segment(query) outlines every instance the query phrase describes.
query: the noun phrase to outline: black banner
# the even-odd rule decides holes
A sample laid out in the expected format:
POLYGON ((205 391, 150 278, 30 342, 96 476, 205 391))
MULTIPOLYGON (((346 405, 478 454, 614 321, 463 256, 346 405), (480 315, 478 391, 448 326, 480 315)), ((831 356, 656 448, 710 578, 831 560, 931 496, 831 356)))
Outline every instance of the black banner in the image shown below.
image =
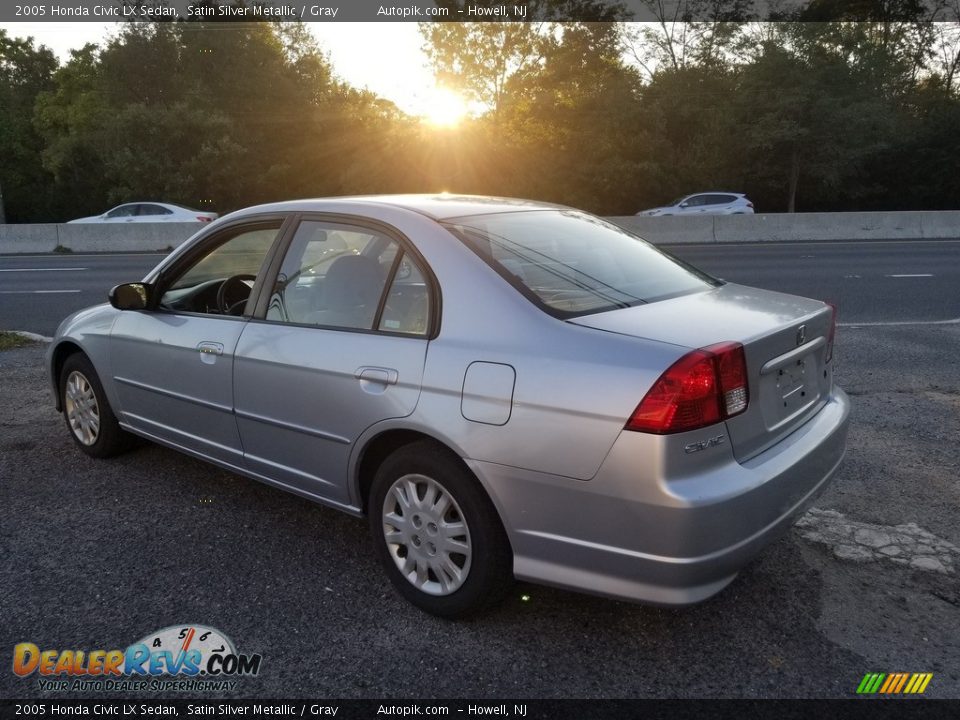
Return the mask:
POLYGON ((960 712, 960 701, 934 701, 901 698, 888 700, 679 700, 353 700, 230 700, 208 699, 158 701, 51 700, 0 701, 0 719, 88 717, 137 719, 163 717, 196 718, 204 717, 335 718, 342 720, 405 720, 409 718, 510 718, 517 720, 679 720, 685 718, 728 718, 742 720, 753 718, 774 718, 781 720, 816 718, 847 718, 873 720, 956 718, 960 712))

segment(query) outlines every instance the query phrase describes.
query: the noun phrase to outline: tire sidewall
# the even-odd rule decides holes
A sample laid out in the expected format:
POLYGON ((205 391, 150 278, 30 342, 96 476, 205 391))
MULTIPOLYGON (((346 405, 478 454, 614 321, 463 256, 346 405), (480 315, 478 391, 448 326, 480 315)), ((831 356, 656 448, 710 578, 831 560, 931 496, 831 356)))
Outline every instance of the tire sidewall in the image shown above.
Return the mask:
POLYGON ((93 457, 104 458, 114 455, 126 448, 128 436, 120 427, 111 408, 100 380, 92 364, 85 355, 78 353, 70 356, 64 361, 60 374, 59 383, 60 401, 63 408, 63 415, 69 434, 77 446, 85 453, 93 457), (84 376, 90 385, 96 399, 100 421, 99 433, 95 442, 90 445, 83 444, 73 431, 67 414, 66 393, 67 380, 72 372, 77 372, 84 376))
POLYGON ((426 612, 445 618, 457 618, 472 614, 498 599, 511 580, 512 555, 500 520, 492 503, 477 481, 459 459, 433 444, 419 443, 400 449, 381 464, 374 478, 368 505, 368 517, 375 550, 392 583, 406 599, 426 612), (383 530, 383 505, 387 492, 396 480, 407 474, 420 474, 437 482, 454 498, 468 527, 471 543, 471 564, 466 581, 454 593, 442 596, 431 595, 416 588, 405 578, 397 567, 385 540, 383 530))

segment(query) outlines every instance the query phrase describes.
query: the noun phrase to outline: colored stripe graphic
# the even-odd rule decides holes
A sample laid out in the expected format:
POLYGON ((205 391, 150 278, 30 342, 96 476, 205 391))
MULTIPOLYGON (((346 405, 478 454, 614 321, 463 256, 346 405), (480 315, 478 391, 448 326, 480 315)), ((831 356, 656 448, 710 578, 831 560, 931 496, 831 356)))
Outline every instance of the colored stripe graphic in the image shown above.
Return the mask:
POLYGON ((933 673, 866 673, 856 689, 856 694, 923 694, 933 677, 933 673))
POLYGON ((896 684, 899 679, 899 674, 894 673, 889 675, 879 691, 881 693, 887 693, 891 691, 891 686, 896 684))
POLYGON ((873 694, 877 692, 886 676, 884 673, 868 673, 864 678, 857 690, 857 694, 873 694))
POLYGON ((901 673, 901 678, 893 692, 897 693, 901 692, 908 679, 908 673, 901 673))

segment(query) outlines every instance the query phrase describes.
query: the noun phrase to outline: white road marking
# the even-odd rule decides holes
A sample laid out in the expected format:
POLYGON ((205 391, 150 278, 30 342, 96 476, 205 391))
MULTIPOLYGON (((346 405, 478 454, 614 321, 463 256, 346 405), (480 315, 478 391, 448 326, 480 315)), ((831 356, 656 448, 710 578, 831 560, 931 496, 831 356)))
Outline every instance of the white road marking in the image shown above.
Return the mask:
POLYGON ((24 268, 4 269, 0 269, 0 272, 36 272, 59 271, 85 271, 89 268, 81 267, 67 267, 63 268, 24 268))
POLYGON ((847 279, 855 278, 857 279, 861 278, 861 276, 857 274, 853 274, 851 275, 845 275, 844 278, 847 279))
POLYGON ((0 291, 0 294, 52 294, 75 293, 79 293, 82 291, 78 289, 66 289, 64 290, 4 290, 0 291))
POLYGON ((918 278, 933 277, 933 274, 892 274, 890 275, 886 275, 886 277, 895 278, 918 278))

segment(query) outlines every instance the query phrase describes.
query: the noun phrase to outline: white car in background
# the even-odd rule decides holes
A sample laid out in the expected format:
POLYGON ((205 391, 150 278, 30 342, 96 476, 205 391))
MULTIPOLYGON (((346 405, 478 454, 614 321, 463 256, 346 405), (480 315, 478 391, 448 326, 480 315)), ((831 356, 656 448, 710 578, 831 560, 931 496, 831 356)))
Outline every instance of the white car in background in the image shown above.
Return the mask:
POLYGON ((666 206, 643 210, 635 214, 645 216, 659 216, 705 214, 731 215, 736 214, 754 214, 754 205, 744 194, 728 192, 706 192, 683 197, 666 206))
POLYGON ((100 215, 76 219, 68 222, 73 223, 110 223, 133 222, 210 222, 220 217, 217 213, 198 210, 168 203, 150 202, 125 203, 100 215))

